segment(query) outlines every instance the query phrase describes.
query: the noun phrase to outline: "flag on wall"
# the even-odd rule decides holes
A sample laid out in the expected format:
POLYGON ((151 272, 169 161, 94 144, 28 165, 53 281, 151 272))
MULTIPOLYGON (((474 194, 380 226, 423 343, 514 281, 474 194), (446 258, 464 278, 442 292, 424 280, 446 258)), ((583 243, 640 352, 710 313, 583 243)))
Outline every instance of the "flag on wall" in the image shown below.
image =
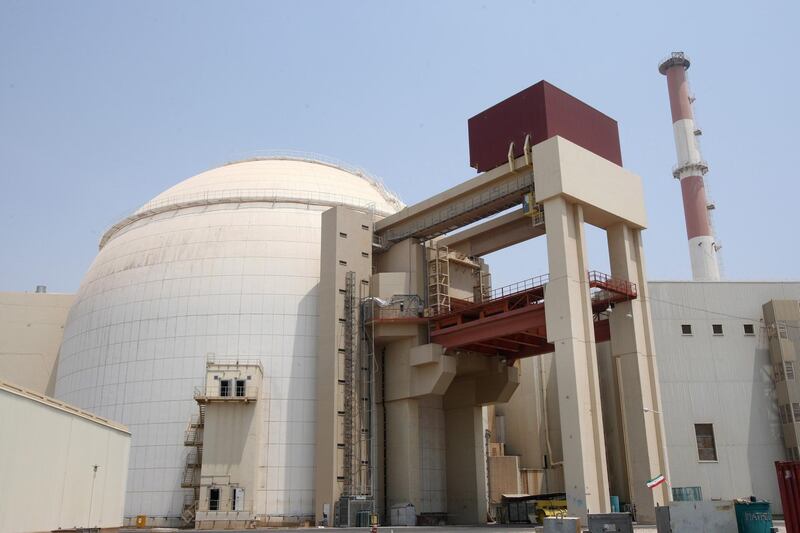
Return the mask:
POLYGON ((665 482, 665 476, 662 474, 660 474, 655 477, 649 480, 648 480, 646 484, 648 488, 654 488, 665 482))

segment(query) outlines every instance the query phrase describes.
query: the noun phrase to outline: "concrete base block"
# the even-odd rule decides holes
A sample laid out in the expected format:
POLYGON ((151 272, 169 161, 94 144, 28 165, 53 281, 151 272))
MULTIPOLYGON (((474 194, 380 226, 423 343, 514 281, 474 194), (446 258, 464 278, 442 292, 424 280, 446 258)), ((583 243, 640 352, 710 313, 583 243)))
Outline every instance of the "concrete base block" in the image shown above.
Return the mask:
POLYGON ((581 533, 580 518, 570 517, 559 518, 549 517, 544 518, 544 524, 543 533, 581 533))

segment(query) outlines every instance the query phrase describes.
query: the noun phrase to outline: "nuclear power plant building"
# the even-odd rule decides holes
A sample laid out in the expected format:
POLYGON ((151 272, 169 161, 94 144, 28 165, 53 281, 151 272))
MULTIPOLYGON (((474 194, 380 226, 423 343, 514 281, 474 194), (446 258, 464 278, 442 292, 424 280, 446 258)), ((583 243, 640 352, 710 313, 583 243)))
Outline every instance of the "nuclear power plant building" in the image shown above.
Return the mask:
MULTIPOLYGON (((339 162, 302 154, 282 154, 228 163, 179 182, 112 226, 102 236, 96 256, 74 295, 0 293, 0 381, 0 419, 6 420, 20 402, 73 420, 87 434, 74 439, 102 439, 103 446, 83 458, 75 482, 89 497, 89 526, 236 528, 263 526, 365 526, 374 514, 381 525, 477 524, 505 518, 509 499, 556 495, 571 517, 629 509, 640 523, 655 524, 657 509, 676 499, 706 500, 758 496, 782 511, 774 461, 799 460, 800 393, 794 364, 800 335, 800 282, 723 281, 703 178, 709 167, 701 157, 684 73, 690 60, 675 53, 659 67, 667 77, 689 249, 692 281, 648 281, 644 190, 649 182, 624 167, 616 121, 549 83, 540 82, 468 119, 469 161, 476 172, 443 191, 426 191, 407 206, 376 177, 339 162), (491 254, 537 238, 546 239, 546 268, 508 286, 492 284, 491 254), (586 247, 586 224, 605 230, 609 255, 592 259, 586 247)), ((35 526, 14 522, 16 530, 83 527, 67 512, 35 526)), ((0 464, 22 446, 2 432, 0 464)))

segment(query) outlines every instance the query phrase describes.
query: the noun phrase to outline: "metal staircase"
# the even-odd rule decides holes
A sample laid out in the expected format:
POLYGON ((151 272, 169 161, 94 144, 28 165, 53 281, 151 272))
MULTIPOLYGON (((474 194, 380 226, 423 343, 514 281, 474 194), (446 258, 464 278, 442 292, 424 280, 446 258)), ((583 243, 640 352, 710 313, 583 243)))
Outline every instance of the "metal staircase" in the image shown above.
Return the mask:
POLYGON ((199 497, 199 488, 203 451, 203 432, 205 421, 206 405, 198 402, 198 414, 192 416, 185 431, 184 440, 184 446, 192 448, 186 458, 186 462, 181 480, 181 487, 192 489, 192 493, 186 495, 181 515, 184 525, 188 527, 194 524, 199 497))

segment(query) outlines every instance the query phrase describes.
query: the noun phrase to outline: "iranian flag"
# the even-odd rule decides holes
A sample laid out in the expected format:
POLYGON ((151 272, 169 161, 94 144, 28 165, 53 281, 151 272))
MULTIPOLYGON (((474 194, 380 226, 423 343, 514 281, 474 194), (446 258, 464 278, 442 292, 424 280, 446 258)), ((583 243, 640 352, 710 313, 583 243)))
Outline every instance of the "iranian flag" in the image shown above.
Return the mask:
POLYGON ((660 474, 655 477, 649 480, 648 480, 646 484, 648 488, 654 488, 665 482, 665 476, 662 474, 660 474))

